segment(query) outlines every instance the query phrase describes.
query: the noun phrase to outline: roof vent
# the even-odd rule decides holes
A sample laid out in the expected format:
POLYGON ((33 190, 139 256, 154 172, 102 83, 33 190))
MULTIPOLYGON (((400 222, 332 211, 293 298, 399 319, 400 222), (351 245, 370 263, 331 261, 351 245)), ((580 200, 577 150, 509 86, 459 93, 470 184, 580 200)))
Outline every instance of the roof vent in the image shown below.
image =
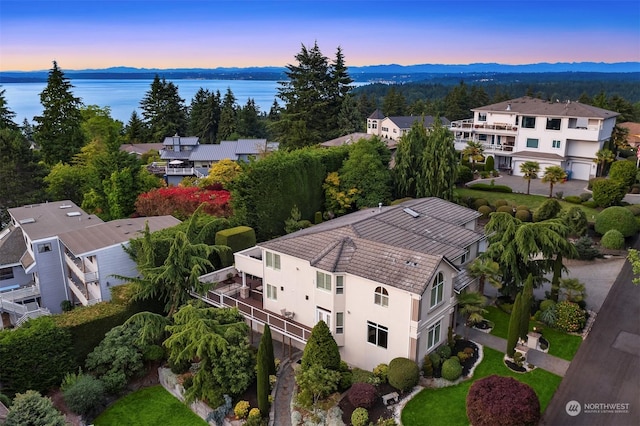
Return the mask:
POLYGON ((19 220, 19 223, 22 224, 34 223, 35 221, 35 219, 30 217, 31 218, 27 218, 19 220))
POLYGON ((415 211, 410 208, 404 208, 403 211, 408 214, 414 218, 416 218, 420 216, 420 214, 419 213, 415 211))
POLYGON ((69 212, 65 214, 69 217, 74 217, 81 216, 81 213, 76 211, 72 212, 69 212))
POLYGON ((408 266, 416 267, 417 266, 417 262, 411 261, 407 261, 404 263, 408 266))
POLYGON ((511 111, 511 104, 509 104, 511 103, 507 104, 506 110, 509 111, 511 111))

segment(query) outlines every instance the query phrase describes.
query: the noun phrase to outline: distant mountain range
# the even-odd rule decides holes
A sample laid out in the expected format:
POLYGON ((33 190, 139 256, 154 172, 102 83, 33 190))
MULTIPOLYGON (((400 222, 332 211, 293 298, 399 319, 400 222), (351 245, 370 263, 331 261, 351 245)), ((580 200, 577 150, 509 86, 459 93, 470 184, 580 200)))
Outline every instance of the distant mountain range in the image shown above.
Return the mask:
MULTIPOLYGON (((463 65, 434 64, 406 65, 391 64, 349 67, 349 73, 356 82, 403 82, 429 80, 435 77, 477 74, 521 74, 544 73, 604 73, 608 74, 629 73, 640 73, 640 62, 622 62, 614 63, 592 62, 542 63, 515 65, 492 63, 478 63, 463 65)), ((63 70, 67 78, 74 79, 152 79, 157 75, 171 80, 178 79, 212 79, 269 80, 274 81, 286 79, 286 67, 222 67, 209 69, 203 68, 185 68, 155 69, 124 67, 112 67, 103 69, 63 70)), ((46 81, 49 70, 38 71, 0 71, 0 84, 7 83, 40 82, 46 81)))

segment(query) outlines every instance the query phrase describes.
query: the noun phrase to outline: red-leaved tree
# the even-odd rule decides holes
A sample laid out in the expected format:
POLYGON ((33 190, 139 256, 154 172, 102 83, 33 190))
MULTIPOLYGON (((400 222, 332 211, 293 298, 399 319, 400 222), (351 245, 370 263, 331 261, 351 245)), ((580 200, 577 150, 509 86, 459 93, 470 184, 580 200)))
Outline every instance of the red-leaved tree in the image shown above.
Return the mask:
POLYGON ((497 425, 506 426, 536 426, 540 419, 540 403, 535 391, 528 385, 510 377, 492 375, 473 382, 468 392, 466 400, 467 416, 472 426, 493 426, 497 425))
POLYGON ((230 193, 225 190, 211 190, 194 187, 167 187, 163 188, 158 188, 139 195, 135 203, 136 209, 136 213, 141 216, 149 216, 172 215, 177 218, 183 220, 187 218, 202 204, 204 204, 202 212, 211 215, 219 217, 227 217, 231 216, 231 208, 229 203, 230 197, 230 193))

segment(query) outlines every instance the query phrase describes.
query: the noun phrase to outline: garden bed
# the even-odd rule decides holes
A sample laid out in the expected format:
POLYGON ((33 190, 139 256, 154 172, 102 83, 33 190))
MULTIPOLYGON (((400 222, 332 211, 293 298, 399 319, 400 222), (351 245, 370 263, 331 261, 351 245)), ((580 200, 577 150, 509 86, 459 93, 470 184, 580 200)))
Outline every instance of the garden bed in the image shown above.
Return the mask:
MULTIPOLYGON (((369 420, 375 424, 380 418, 387 419, 393 417, 393 410, 392 405, 387 406, 383 405, 382 396, 392 392, 398 392, 400 401, 405 394, 397 390, 387 383, 377 385, 378 397, 374 406, 368 409, 369 416, 369 420)), ((347 425, 351 425, 351 416, 356 407, 353 406, 347 397, 345 393, 339 403, 339 407, 342 411, 342 420, 347 425)))

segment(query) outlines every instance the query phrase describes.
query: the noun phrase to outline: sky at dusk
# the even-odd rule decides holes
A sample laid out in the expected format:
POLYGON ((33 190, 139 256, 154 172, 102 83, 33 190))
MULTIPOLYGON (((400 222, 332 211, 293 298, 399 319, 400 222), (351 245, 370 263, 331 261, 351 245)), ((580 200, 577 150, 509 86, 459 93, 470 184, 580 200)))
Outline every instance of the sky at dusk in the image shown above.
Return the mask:
POLYGON ((342 48, 347 66, 387 64, 464 64, 480 62, 523 64, 542 62, 615 62, 640 61, 640 0, 610 1, 579 0, 567 1, 542 0, 468 1, 391 1, 361 0, 291 1, 251 0, 150 1, 100 0, 64 1, 0 0, 0 71, 50 69, 54 59, 63 70, 127 66, 141 68, 200 68, 266 66, 282 67, 295 62, 295 56, 303 45, 310 47, 316 42, 324 55, 332 59, 338 46, 342 48))

